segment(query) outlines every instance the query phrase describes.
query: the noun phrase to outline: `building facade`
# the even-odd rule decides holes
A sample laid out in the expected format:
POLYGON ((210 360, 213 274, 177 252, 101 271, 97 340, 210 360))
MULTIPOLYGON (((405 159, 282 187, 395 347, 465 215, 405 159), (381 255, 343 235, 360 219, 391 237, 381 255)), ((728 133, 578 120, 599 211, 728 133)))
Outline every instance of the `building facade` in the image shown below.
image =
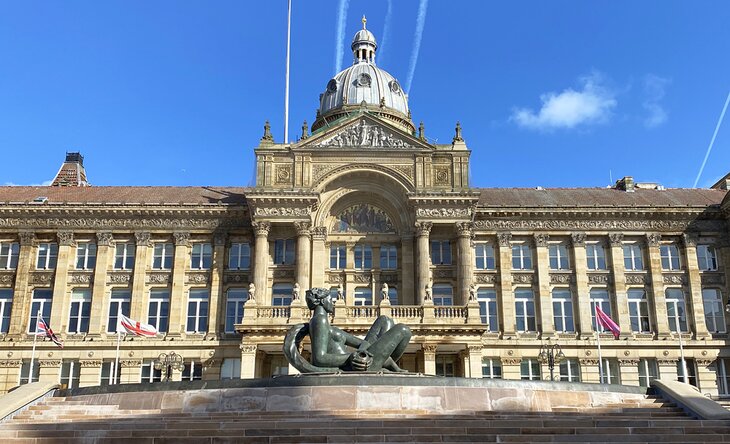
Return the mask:
POLYGON ((727 186, 724 181, 711 189, 668 189, 623 178, 612 188, 554 189, 478 189, 469 187, 469 151, 457 122, 451 144, 432 144, 412 122, 407 96, 395 78, 375 65, 376 40, 364 26, 351 43, 355 62, 328 82, 311 131, 306 122, 296 143, 275 143, 267 123, 256 151, 256 187, 89 187, 80 154, 70 153, 51 187, 0 187, 0 393, 31 380, 59 381, 72 386, 160 381, 154 362, 161 352, 180 354, 185 369, 173 372, 173 379, 254 378, 292 372, 282 353, 283 336, 290 327, 309 318, 303 292, 310 287, 326 287, 339 297, 333 323, 361 335, 378 315, 386 314, 411 327, 414 336, 400 365, 408 370, 448 376, 546 379, 550 369, 539 357, 542 346, 559 343, 566 358, 555 368, 556 380, 600 382, 595 311, 597 305, 621 326, 618 339, 608 331, 600 333, 603 382, 645 386, 656 376, 678 378, 686 372, 687 380, 709 395, 730 395, 730 363, 726 311, 730 265, 727 186), (119 313, 157 327, 157 338, 126 337, 120 342, 118 367, 116 326, 119 313), (35 334, 39 313, 65 342, 62 349, 35 334))

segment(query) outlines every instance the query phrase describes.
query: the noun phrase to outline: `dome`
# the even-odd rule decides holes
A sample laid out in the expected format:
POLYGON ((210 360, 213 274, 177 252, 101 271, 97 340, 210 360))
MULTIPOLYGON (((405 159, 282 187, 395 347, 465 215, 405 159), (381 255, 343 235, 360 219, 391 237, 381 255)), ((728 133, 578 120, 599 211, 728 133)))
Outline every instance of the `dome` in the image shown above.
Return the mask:
POLYGON ((330 122, 336 120, 354 109, 364 108, 371 112, 382 115, 411 134, 416 130, 410 118, 407 95, 397 80, 386 71, 376 66, 375 61, 375 54, 378 45, 373 34, 365 27, 366 21, 363 16, 363 28, 356 33, 351 46, 354 58, 353 65, 340 72, 327 82, 325 91, 320 97, 320 105, 317 113, 317 117, 312 127, 313 132, 330 122))

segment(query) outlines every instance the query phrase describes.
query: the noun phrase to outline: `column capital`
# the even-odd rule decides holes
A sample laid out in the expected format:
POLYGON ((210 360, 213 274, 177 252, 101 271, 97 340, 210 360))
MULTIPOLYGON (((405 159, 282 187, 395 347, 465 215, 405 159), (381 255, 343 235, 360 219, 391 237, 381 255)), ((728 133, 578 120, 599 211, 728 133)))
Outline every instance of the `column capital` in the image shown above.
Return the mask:
POLYGON ((227 239, 227 233, 225 232, 215 232, 213 235, 214 245, 217 246, 225 246, 227 239))
POLYGON ((572 232, 571 235, 573 246, 584 246, 585 244, 586 239, 587 235, 585 232, 572 232))
POLYGON ((253 354, 255 354, 257 350, 257 345, 253 344, 242 344, 238 346, 242 353, 253 354))
POLYGON ((473 237, 473 227, 475 225, 471 222, 456 222, 456 231, 459 237, 473 237))
POLYGON ((271 223, 266 221, 258 221, 256 222, 252 222, 252 226, 254 230, 256 237, 267 237, 271 229, 271 223))
POLYGON ((311 228, 311 234, 313 238, 314 239, 323 241, 326 239, 327 235, 327 228, 323 226, 317 226, 311 228))
POLYGON ((310 222, 306 221, 296 221, 298 222, 294 222, 294 225, 298 236, 309 236, 311 235, 311 231, 312 225, 310 222))
POLYGON ((438 347, 436 344, 423 344, 422 347, 424 354, 435 355, 436 352, 438 347))
POLYGON ((70 246, 74 245, 74 235, 72 231, 59 231, 56 233, 59 245, 64 246, 70 246))
POLYGON ((22 231, 18 233, 19 240, 21 246, 33 246, 36 240, 35 233, 32 231, 22 231))
POLYGON ((661 234, 657 233, 647 233, 646 236, 647 241, 647 245, 651 247, 658 247, 660 244, 662 238, 661 234))
POLYGON ((174 242, 176 246, 190 246, 190 233, 188 232, 174 232, 173 234, 174 242))
POLYGON ((609 236, 609 242, 611 246, 621 246, 623 242, 624 238, 624 234, 622 233, 609 233, 608 238, 609 236))
POLYGON ((512 233, 508 232, 498 232, 497 235, 498 245, 502 247, 508 247, 511 245, 512 233))
POLYGON ((429 235, 433 225, 434 224, 432 222, 424 221, 421 222, 416 222, 415 225, 416 234, 419 236, 425 236, 429 235))
POLYGON ((696 246, 698 241, 698 237, 696 233, 683 233, 682 237, 685 247, 694 247, 696 246))
POLYGON ((151 236, 149 232, 145 231, 139 231, 141 232, 136 232, 134 233, 137 247, 138 246, 147 246, 147 247, 151 246, 151 236))
POLYGON ((549 235, 544 233, 535 233, 534 236, 535 246, 538 247, 547 247, 549 239, 549 235))
POLYGON ((112 244, 113 242, 113 237, 112 232, 108 231, 102 231, 104 232, 100 232, 96 233, 97 243, 97 245, 102 246, 108 246, 112 244))

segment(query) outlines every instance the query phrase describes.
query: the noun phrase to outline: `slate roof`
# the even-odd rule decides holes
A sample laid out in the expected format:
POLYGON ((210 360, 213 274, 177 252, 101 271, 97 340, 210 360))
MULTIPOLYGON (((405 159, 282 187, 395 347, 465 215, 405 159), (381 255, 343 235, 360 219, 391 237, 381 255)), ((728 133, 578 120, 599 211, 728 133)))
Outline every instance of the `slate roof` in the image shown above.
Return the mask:
POLYGON ((0 187, 0 203, 19 203, 30 202, 39 197, 47 197, 49 204, 65 202, 87 204, 91 203, 126 204, 214 204, 240 205, 246 203, 245 194, 249 189, 241 187, 167 187, 151 186, 147 187, 131 186, 102 186, 80 187, 21 186, 0 187))

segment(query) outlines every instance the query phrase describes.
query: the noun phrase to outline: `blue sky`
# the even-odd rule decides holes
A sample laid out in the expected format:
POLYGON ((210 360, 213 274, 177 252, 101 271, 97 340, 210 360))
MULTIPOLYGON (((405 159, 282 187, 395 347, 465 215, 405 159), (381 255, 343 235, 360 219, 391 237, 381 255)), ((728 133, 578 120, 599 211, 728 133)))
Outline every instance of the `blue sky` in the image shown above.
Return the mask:
MULTIPOLYGON (((476 187, 599 187, 626 175, 672 187, 692 187, 730 89, 730 1, 531 1, 293 0, 290 138, 298 136, 302 121, 313 122, 319 97, 337 67, 337 49, 342 44, 342 68, 351 62, 349 45, 364 13, 380 45, 376 62, 410 88, 410 105, 415 123, 423 120, 428 138, 437 143, 450 142, 457 119, 472 154, 472 185, 476 187)), ((253 184, 253 150, 262 134, 263 121, 270 119, 276 141, 283 140, 286 1, 6 1, 0 4, 0 147, 5 166, 0 174, 0 184, 38 184, 53 178, 66 151, 82 151, 90 181, 96 185, 203 185, 244 186, 253 184)), ((723 123, 698 186, 708 186, 730 171, 730 122, 723 123)))

